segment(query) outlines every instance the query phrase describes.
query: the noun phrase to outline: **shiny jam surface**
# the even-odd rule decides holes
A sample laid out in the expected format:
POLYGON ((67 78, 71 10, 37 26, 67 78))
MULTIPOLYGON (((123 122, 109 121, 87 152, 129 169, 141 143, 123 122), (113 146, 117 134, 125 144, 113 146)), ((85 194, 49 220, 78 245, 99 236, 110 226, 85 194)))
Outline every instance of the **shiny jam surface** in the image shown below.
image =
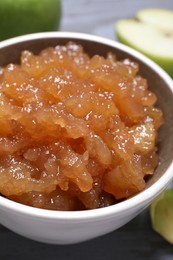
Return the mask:
POLYGON ((158 159, 156 143, 158 129, 163 121, 162 111, 155 107, 156 97, 148 88, 148 82, 138 74, 138 64, 129 60, 117 61, 115 56, 109 52, 106 58, 97 55, 90 57, 85 53, 82 47, 70 41, 66 46, 58 46, 45 49, 37 56, 26 50, 22 52, 20 65, 10 64, 0 70, 0 191, 1 195, 18 202, 35 207, 54 210, 76 210, 91 209, 108 206, 130 197, 144 189, 146 185, 146 177, 152 175, 158 163, 158 159))

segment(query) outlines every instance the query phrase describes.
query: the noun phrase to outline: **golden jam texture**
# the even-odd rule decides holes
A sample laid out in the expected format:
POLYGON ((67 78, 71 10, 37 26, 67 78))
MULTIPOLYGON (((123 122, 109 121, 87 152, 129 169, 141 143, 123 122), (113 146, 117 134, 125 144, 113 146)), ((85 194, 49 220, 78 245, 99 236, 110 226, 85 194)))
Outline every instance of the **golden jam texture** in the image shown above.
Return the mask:
POLYGON ((26 50, 21 53, 21 64, 10 64, 0 70, 0 191, 1 195, 17 202, 35 207, 53 210, 74 210, 93 209, 111 205, 130 197, 144 189, 146 185, 146 178, 151 175, 158 164, 158 159, 156 143, 158 129, 163 121, 162 111, 155 107, 156 97, 148 88, 148 82, 138 74, 138 64, 128 59, 119 62, 113 54, 108 53, 106 58, 96 55, 90 57, 86 54, 81 46, 73 42, 69 42, 64 46, 59 46, 47 48, 37 55, 26 50))

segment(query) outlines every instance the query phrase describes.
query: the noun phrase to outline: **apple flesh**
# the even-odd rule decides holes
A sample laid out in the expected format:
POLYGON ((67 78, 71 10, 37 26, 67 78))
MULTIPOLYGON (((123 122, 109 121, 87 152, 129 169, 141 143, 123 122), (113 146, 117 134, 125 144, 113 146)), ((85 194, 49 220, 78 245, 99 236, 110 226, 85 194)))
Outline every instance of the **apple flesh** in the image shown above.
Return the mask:
POLYGON ((163 33, 168 33, 168 34, 172 32, 173 35, 173 11, 161 9, 144 9, 139 11, 138 11, 136 15, 136 18, 142 22, 147 24, 152 25, 163 31, 163 33))
POLYGON ((173 11, 169 11, 160 9, 146 9, 138 12, 136 16, 137 19, 127 19, 119 20, 116 24, 116 34, 119 41, 141 52, 153 60, 157 63, 164 69, 173 77, 173 11))
POLYGON ((173 190, 165 190, 160 197, 153 202, 150 208, 151 217, 153 229, 168 241, 173 244, 173 190))
POLYGON ((53 31, 58 29, 60 23, 61 13, 61 0, 0 0, 0 40, 2 40, 20 35, 38 32, 49 31, 53 31))

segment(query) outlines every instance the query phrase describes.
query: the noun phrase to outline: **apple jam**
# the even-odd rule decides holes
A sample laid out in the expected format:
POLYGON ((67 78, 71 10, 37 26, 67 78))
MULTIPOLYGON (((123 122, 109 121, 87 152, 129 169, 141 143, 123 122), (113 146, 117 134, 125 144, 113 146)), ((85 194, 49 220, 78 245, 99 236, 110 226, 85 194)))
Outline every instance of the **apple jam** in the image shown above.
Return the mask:
POLYGON ((54 210, 75 210, 92 209, 111 205, 136 194, 145 188, 147 176, 152 175, 159 161, 157 153, 156 141, 158 130, 163 121, 162 111, 155 107, 156 97, 148 88, 148 82, 138 74, 138 64, 128 59, 118 61, 114 55, 109 52, 106 58, 97 55, 90 57, 86 54, 81 46, 73 42, 69 42, 64 46, 51 47, 44 50, 37 56, 27 50, 22 52, 20 64, 10 64, 0 70, 0 191, 1 195, 18 202, 35 207, 54 210))

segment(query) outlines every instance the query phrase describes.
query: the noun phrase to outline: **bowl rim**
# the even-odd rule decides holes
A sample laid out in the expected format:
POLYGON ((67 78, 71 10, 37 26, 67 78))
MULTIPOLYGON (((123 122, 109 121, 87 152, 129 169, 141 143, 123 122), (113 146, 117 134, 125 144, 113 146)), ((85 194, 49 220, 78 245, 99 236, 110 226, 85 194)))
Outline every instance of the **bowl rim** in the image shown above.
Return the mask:
MULTIPOLYGON (((78 211, 59 211, 36 208, 18 203, 10 200, 1 196, 0 197, 0 207, 6 210, 12 210, 17 213, 30 216, 31 217, 33 216, 37 218, 63 221, 67 220, 84 222, 82 221, 90 221, 94 219, 98 220, 103 218, 112 216, 116 214, 118 215, 125 211, 127 212, 135 208, 139 208, 148 206, 154 198, 164 190, 169 184, 173 179, 173 161, 169 166, 165 173, 153 184, 151 186, 132 197, 119 203, 107 207, 95 209, 78 211)), ((33 40, 57 38, 57 39, 61 38, 91 41, 104 44, 113 47, 115 47, 130 54, 146 64, 146 65, 150 67, 162 77, 169 87, 169 88, 173 94, 173 81, 171 77, 158 65, 156 63, 137 51, 123 44, 116 41, 99 36, 84 33, 70 32, 59 32, 49 32, 29 34, 12 38, 4 41, 0 42, 0 50, 5 47, 15 44, 33 40)))

